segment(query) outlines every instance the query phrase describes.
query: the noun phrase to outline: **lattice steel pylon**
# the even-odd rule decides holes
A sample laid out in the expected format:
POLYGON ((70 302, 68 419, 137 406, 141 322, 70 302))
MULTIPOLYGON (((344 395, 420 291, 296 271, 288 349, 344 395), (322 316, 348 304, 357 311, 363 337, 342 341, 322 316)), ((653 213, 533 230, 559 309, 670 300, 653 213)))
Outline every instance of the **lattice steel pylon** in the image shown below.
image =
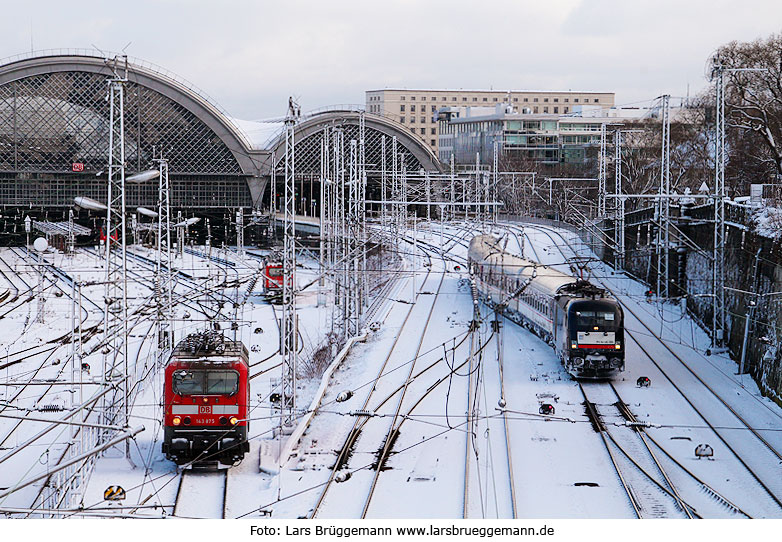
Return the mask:
MULTIPOLYGON (((157 242, 157 255, 155 271, 155 291, 157 311, 157 359, 160 364, 165 362, 175 343, 174 331, 172 319, 173 303, 173 297, 171 241, 170 196, 169 173, 168 161, 162 157, 154 160, 158 165, 159 172, 157 242)), ((211 239, 207 242, 211 244, 211 239)))
POLYGON ((359 142, 351 139, 350 144, 348 187, 347 229, 346 236, 347 240, 345 252, 342 256, 341 263, 346 271, 345 282, 347 286, 346 299, 346 337, 356 336, 359 332, 365 287, 363 283, 365 274, 364 235, 365 206, 363 194, 364 174, 360 159, 360 154, 359 142))
MULTIPOLYGON (((392 136, 392 180, 391 197, 393 201, 397 202, 401 201, 401 197, 398 146, 397 136, 392 136)), ((401 209, 401 205, 397 203, 391 204, 393 238, 394 248, 398 251, 399 247, 400 219, 401 209)))
POLYGON ((606 217, 606 160, 606 124, 601 122, 600 145, 598 183, 598 217, 606 217))
POLYGON ((360 269, 358 299, 359 313, 361 313, 367 299, 368 284, 368 277, 366 272, 367 266, 367 254, 365 249, 366 241, 366 195, 367 175, 365 142, 366 138, 365 113, 362 111, 359 118, 360 125, 358 146, 357 191, 357 206, 359 233, 357 240, 360 253, 355 255, 359 260, 360 269))
POLYGON ((725 337, 726 323, 725 288, 724 290, 725 274, 724 262, 725 252, 725 220, 724 209, 725 187, 725 163, 726 159, 725 140, 725 125, 724 68, 719 59, 715 57, 712 74, 712 78, 716 78, 716 138, 715 161, 714 212, 714 233, 712 279, 713 310, 712 321, 712 346, 723 346, 725 337))
MULTIPOLYGON (((498 175, 499 161, 499 145, 497 141, 495 141, 493 147, 492 179, 492 188, 489 192, 485 203, 487 204, 497 200, 498 181, 499 179, 498 175)), ((498 216, 498 210, 497 206, 492 206, 491 211, 492 223, 496 224, 498 216)))
POLYGON ((241 259, 244 255, 244 215, 243 208, 240 207, 236 213, 236 233, 237 253, 241 259))
POLYGON ((450 157, 450 205, 449 220, 455 220, 456 214, 456 200, 455 171, 455 158, 453 152, 450 157))
MULTIPOLYGON (((113 74, 108 80, 109 121, 107 214, 105 228, 105 281, 104 338, 106 342, 103 369, 103 385, 110 385, 118 380, 122 382, 122 396, 118 398, 115 394, 107 394, 104 406, 104 421, 106 425, 119 425, 117 418, 121 410, 123 426, 127 427, 129 422, 129 406, 130 374, 127 351, 128 324, 127 317, 127 277, 125 175, 124 91, 128 79, 127 58, 125 58, 123 75, 116 57, 111 65, 113 74)), ((104 431, 99 439, 99 444, 108 439, 109 433, 104 431)), ((125 457, 130 458, 130 443, 126 440, 125 457)))
POLYGON ((657 258, 657 293, 659 297, 664 299, 669 297, 669 263, 670 241, 670 194, 671 190, 670 181, 670 130, 669 95, 661 96, 662 126, 661 163, 659 195, 657 206, 657 213, 658 231, 656 248, 657 258))
POLYGON ((296 283, 295 222, 295 170, 294 127, 299 114, 298 106, 291 97, 285 121, 285 184, 283 238, 283 291, 280 353, 282 360, 282 373, 280 401, 282 431, 292 426, 295 415, 295 398, 297 373, 297 323, 295 291, 296 283))
POLYGON ((618 270, 624 269, 625 263, 625 199, 621 197, 623 189, 622 182, 622 133, 620 129, 615 130, 615 194, 617 197, 615 201, 615 219, 614 223, 616 251, 615 252, 615 269, 618 270))

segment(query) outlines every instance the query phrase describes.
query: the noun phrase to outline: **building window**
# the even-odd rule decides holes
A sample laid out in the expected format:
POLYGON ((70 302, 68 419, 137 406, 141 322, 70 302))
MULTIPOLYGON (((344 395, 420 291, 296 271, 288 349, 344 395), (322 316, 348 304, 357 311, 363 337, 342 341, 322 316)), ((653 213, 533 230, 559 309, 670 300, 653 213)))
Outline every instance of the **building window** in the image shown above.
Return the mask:
POLYGON ((533 111, 533 113, 537 114, 539 112, 539 108, 536 106, 534 106, 533 111))
POLYGON ((514 103, 515 102, 518 102, 518 98, 513 98, 514 103))
POLYGON ((436 128, 431 128, 430 135, 436 135, 436 128))
POLYGON ((405 105, 400 105, 400 112, 405 112, 405 105))
POLYGON ((430 142, 431 146, 436 146, 436 142, 435 139, 431 139, 430 142))
POLYGON ((532 100, 537 103, 539 101, 537 97, 532 100))
POLYGON ((477 97, 473 97, 473 100, 471 101, 476 102, 478 101, 477 97))
POLYGON ((529 100, 529 99, 525 97, 523 100, 524 102, 528 102, 529 100))
POLYGON ((420 123, 426 123, 426 117, 420 117, 420 123))
POLYGON ((596 98, 592 101, 594 101, 594 103, 598 103, 600 101, 596 98))
POLYGON ((496 98, 495 96, 493 99, 493 102, 497 102, 498 100, 497 96, 496 98))
POLYGON ((425 128, 421 128, 420 131, 420 133, 421 135, 425 135, 426 131, 425 133, 425 128))
POLYGON ((416 107, 415 105, 411 105, 410 110, 411 112, 415 112, 416 111, 416 107))
POLYGON ((567 103, 569 102, 569 98, 564 98, 564 102, 567 103))
POLYGON ((579 103, 579 98, 575 98, 574 101, 575 103, 579 103))
POLYGON ((553 109, 553 113, 556 113, 560 112, 557 110, 559 109, 556 105, 553 109))
POLYGON ((487 97, 483 97, 483 101, 486 102, 488 101, 488 98, 487 97))
POLYGON ((410 123, 414 123, 416 122, 416 118, 413 116, 411 116, 410 123))
POLYGON ((564 106, 564 113, 568 113, 568 109, 570 109, 566 106, 565 108, 564 106))
POLYGON ((416 99, 416 97, 415 96, 411 96, 411 101, 415 101, 416 99))
POLYGON ((422 101, 426 101, 426 97, 424 96, 423 96, 419 99, 422 101))
POLYGON ((553 102, 557 103, 559 100, 558 98, 554 98, 553 101, 553 102))
POLYGON ((405 117, 403 116, 401 117, 400 118, 400 123, 404 124, 405 122, 405 117))
POLYGON ((452 97, 452 102, 456 102, 457 100, 457 98, 456 97, 452 97))
POLYGON ((543 108, 543 112, 546 113, 550 112, 549 111, 549 109, 547 106, 543 108))
MULTIPOLYGON (((447 102, 447 97, 443 96, 442 98, 441 96, 441 101, 445 102, 446 100, 447 102)), ((453 98, 454 102, 456 99, 457 98, 453 98)))
POLYGON ((462 97, 462 101, 465 102, 467 101, 467 97, 462 97))
POLYGON ((435 105, 432 105, 431 107, 431 111, 432 113, 436 113, 437 111, 437 109, 435 105))
POLYGON ((436 96, 432 96, 434 97, 431 97, 431 101, 435 101, 437 100, 436 96))
POLYGON ((405 101, 406 97, 405 99, 405 96, 401 96, 400 99, 401 101, 405 101))

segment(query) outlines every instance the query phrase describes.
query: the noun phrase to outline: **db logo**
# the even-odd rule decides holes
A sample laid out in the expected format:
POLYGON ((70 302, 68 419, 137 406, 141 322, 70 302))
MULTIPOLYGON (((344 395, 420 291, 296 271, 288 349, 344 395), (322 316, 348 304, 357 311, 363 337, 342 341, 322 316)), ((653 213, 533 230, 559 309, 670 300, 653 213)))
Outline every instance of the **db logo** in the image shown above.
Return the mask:
POLYGON ((72 163, 72 171, 75 172, 83 172, 84 170, 84 164, 82 163, 72 163))
POLYGON ((210 405, 199 405, 199 414, 211 414, 212 412, 212 406, 210 405))

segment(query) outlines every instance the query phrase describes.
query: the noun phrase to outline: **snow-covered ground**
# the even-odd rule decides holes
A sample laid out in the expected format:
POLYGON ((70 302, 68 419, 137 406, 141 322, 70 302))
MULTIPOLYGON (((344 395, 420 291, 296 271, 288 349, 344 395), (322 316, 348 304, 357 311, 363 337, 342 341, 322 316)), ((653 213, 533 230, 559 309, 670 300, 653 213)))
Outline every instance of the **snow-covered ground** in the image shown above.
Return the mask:
MULTIPOLYGON (((161 376, 154 361, 154 320, 148 312, 132 317, 129 357, 136 361, 138 380, 128 426, 145 428, 131 440, 129 461, 122 445, 110 449, 97 460, 82 492, 75 492, 60 508, 83 506, 97 515, 170 516, 188 517, 357 518, 595 518, 682 517, 682 511, 657 484, 668 488, 635 433, 625 427, 606 386, 590 392, 617 445, 606 445, 606 437, 594 430, 585 413, 584 396, 546 343, 526 329, 502 317, 500 338, 491 328, 492 310, 481 304, 481 325, 472 337, 467 331, 474 312, 465 265, 468 242, 477 230, 472 224, 435 224, 405 233, 398 246, 405 265, 386 271, 396 278, 378 301, 373 319, 378 325, 348 351, 316 398, 320 378, 299 378, 297 401, 306 430, 296 443, 276 435, 280 416, 268 399, 281 377, 275 307, 254 296, 239 309, 237 335, 251 351, 251 450, 242 463, 223 472, 185 474, 161 454, 161 376), (103 501, 104 489, 121 484, 128 496, 119 504, 103 501), (542 402, 554 405, 556 414, 542 417, 538 410, 542 402), (626 485, 643 506, 640 515, 633 510, 626 485), (292 455, 277 457, 287 443, 292 455), (611 456, 619 456, 620 478, 611 456)), ((610 288, 626 308, 627 370, 614 380, 616 391, 645 429, 652 450, 676 491, 701 517, 782 517, 782 457, 782 410, 761 396, 749 377, 737 378, 735 363, 719 355, 705 356, 709 337, 675 307, 646 301, 644 286, 598 262, 588 264, 589 279, 610 288), (693 448, 703 443, 714 447, 713 459, 696 459, 693 448), (651 388, 636 387, 639 376, 651 378, 651 388)), ((102 361, 100 348, 83 358, 90 370, 70 369, 70 345, 46 342, 71 332, 71 292, 55 293, 55 283, 47 289, 45 324, 35 323, 36 299, 24 302, 39 281, 31 259, 16 248, 0 250, 0 293, 8 287, 22 292, 0 327, 0 357, 16 362, 0 371, 4 382, 81 379, 84 385, 59 385, 41 395, 48 386, 3 386, 2 414, 56 419, 97 392, 102 361), (60 405, 60 411, 43 411, 43 405, 60 405)), ((175 290, 180 298, 174 325, 177 338, 204 328, 208 316, 231 335, 232 301, 242 297, 247 279, 258 271, 258 257, 214 250, 220 261, 208 260, 203 248, 185 253, 174 265, 189 276, 179 276, 175 290), (220 315, 213 314, 218 300, 226 301, 220 315)), ((56 466, 73 436, 71 427, 62 425, 28 444, 24 444, 51 423, 0 417, 0 487, 12 487, 56 466)), ((537 260, 569 272, 568 258, 591 255, 572 232, 544 226, 499 224, 491 231, 509 239, 507 249, 537 260)), ((296 298, 305 352, 315 351, 332 328, 333 302, 319 303, 316 284, 296 298)), ((130 260, 132 302, 138 307, 150 305, 153 251, 136 247, 130 260)), ((83 249, 73 258, 50 254, 49 261, 80 282, 102 281, 99 257, 83 249)), ((43 479, 0 499, 0 510, 52 507, 53 499, 41 499, 43 479)), ((84 328, 102 322, 103 285, 82 286, 84 328)), ((297 282, 308 285, 316 275, 317 263, 303 258, 297 282)), ((101 339, 99 333, 84 340, 88 353, 101 339)), ((64 279, 48 278, 67 291, 64 279)), ((12 307, 0 303, 0 314, 12 307)))

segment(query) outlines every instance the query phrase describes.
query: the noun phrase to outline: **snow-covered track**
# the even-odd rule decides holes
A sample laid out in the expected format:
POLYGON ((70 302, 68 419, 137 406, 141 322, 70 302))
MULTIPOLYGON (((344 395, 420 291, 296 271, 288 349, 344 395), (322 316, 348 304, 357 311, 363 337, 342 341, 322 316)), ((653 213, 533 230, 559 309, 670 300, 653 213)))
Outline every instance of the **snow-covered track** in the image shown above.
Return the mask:
MULTIPOLYGON (((760 472, 764 470, 768 472, 767 466, 782 463, 782 453, 773 445, 749 422, 737 411, 723 395, 711 386, 645 322, 629 303, 622 302, 621 297, 605 284, 601 284, 621 302, 626 314, 632 316, 632 322, 638 322, 644 329, 643 335, 626 327, 625 335, 636 344, 640 350, 677 392, 703 423, 705 423, 717 438, 742 466, 762 491, 778 509, 782 511, 782 480, 776 471, 772 476, 763 477, 760 472), (677 367, 662 364, 650 351, 650 343, 663 348, 678 363, 677 367), (732 419, 738 422, 741 432, 726 426, 726 419, 732 419), (746 434, 753 435, 754 446, 745 438, 746 434), (704 389, 706 393, 700 393, 699 387, 704 389), (674 375, 673 370, 682 368, 674 375)), ((543 232, 567 259, 563 246, 569 248, 574 255, 578 253, 567 238, 554 228, 533 224, 524 227, 543 232), (560 241, 553 239, 555 234, 560 241)), ((631 323, 630 319, 626 318, 626 324, 631 323)))
MULTIPOLYGON (((323 486, 310 515, 311 518, 315 518, 323 507, 329 490, 332 486, 338 474, 346 465, 361 431, 371 418, 356 415, 354 423, 343 443, 327 481, 323 486)), ((369 405, 377 386, 378 381, 385 376, 387 366, 406 327, 415 305, 410 303, 404 318, 393 342, 375 377, 374 383, 367 394, 359 411, 369 411, 369 405)), ((420 294, 431 273, 431 265, 419 289, 420 294)))
POLYGON ((606 409, 613 409, 618 398, 606 383, 580 383, 579 388, 584 398, 585 410, 592 425, 599 433, 617 473, 638 518, 700 518, 692 507, 682 500, 667 474, 641 433, 625 426, 619 427, 613 422, 607 422, 605 418, 609 415, 606 409))
POLYGON ((184 518, 202 518, 225 519, 225 512, 226 494, 228 490, 228 469, 221 469, 192 468, 183 470, 181 473, 173 510, 173 517, 184 518))
MULTIPOLYGON (((399 433, 401 422, 399 418, 405 398, 414 374, 417 360, 421 351, 441 289, 445 276, 445 268, 440 275, 436 292, 432 295, 432 299, 412 360, 407 376, 405 380, 390 423, 375 465, 373 477, 362 511, 361 518, 366 518, 372 497, 376 488, 380 474, 384 467, 399 433)), ((416 322, 420 325, 420 321, 416 322)))

